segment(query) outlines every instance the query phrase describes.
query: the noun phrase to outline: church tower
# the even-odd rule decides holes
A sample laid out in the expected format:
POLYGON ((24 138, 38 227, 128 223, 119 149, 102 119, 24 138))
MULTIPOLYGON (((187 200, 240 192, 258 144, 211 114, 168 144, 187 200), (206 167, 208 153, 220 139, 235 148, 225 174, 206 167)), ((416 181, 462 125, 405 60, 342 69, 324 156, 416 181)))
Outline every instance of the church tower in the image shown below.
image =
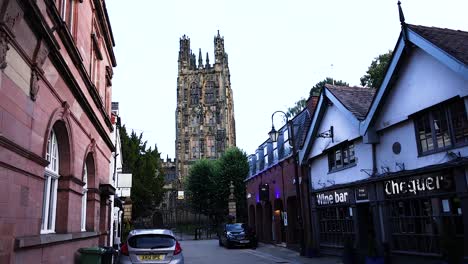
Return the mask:
POLYGON ((214 38, 214 64, 210 64, 208 52, 207 51, 204 64, 200 48, 198 56, 198 65, 196 56, 190 48, 190 38, 184 35, 180 40, 180 46, 178 62, 177 97, 176 120, 176 140, 175 144, 176 162, 176 174, 180 181, 188 175, 189 167, 194 161, 204 158, 209 159, 218 159, 227 148, 236 145, 233 95, 231 87, 228 63, 228 55, 224 49, 224 37, 221 37, 219 33, 214 38))

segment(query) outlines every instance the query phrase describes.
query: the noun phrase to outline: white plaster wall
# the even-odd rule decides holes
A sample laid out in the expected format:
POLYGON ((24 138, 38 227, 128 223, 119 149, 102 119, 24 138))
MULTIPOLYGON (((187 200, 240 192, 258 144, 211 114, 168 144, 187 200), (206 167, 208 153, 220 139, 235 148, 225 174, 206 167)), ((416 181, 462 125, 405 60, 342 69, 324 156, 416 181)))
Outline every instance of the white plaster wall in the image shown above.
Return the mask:
MULTIPOLYGON (((381 134, 379 143, 376 148, 376 155, 378 172, 382 174, 382 166, 388 167, 392 173, 393 172, 401 170, 396 165, 396 163, 404 163, 404 168, 407 170, 411 170, 435 164, 443 163, 449 161, 452 157, 445 151, 429 155, 418 157, 418 152, 414 124, 413 120, 408 120, 385 130, 381 134), (394 142, 400 142, 401 146, 401 150, 400 154, 394 154, 392 150, 392 146, 394 142)), ((462 156, 468 156, 468 147, 464 147, 460 148, 452 149, 448 151, 458 154, 459 151, 462 156)))
POLYGON ((398 79, 393 87, 392 87, 376 120, 375 127, 379 130, 405 120, 411 114, 458 95, 462 97, 468 96, 468 82, 450 69, 425 52, 420 49, 415 48, 413 53, 409 59, 408 64, 401 69, 398 79))
POLYGON ((362 143, 362 139, 359 139, 354 142, 355 147, 356 166, 351 167, 340 171, 329 173, 328 162, 328 155, 326 154, 316 157, 312 160, 310 169, 311 185, 312 189, 315 190, 331 186, 337 184, 349 183, 367 178, 370 176, 360 169, 368 169, 370 173, 372 166, 372 145, 362 143))
POLYGON ((308 157, 309 159, 322 154, 323 151, 336 145, 345 140, 351 140, 359 137, 359 127, 353 125, 349 119, 334 105, 328 106, 317 131, 319 133, 329 130, 332 125, 334 128, 334 142, 329 138, 314 138, 312 148, 308 157))

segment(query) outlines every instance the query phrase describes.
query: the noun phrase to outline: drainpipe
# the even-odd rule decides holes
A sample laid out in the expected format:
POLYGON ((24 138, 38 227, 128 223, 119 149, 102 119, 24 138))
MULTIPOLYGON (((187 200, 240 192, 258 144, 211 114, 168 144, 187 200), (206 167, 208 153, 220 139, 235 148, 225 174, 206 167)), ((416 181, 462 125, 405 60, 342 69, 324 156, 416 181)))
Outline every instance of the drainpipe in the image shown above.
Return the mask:
POLYGON ((377 170, 376 153, 376 144, 378 143, 372 143, 372 176, 378 175, 377 174, 377 170))

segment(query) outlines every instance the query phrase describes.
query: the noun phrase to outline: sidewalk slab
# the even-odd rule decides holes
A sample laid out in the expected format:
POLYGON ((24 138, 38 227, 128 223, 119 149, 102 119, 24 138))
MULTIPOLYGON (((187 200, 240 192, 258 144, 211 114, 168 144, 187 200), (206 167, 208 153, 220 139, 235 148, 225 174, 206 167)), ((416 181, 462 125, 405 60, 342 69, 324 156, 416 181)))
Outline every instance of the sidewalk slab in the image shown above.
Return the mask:
POLYGON ((341 264, 342 262, 341 258, 338 257, 328 256, 309 258, 308 257, 300 256, 298 252, 281 246, 277 246, 272 244, 259 243, 257 251, 271 255, 278 259, 275 263, 302 264, 307 264, 311 263, 316 264, 341 264))

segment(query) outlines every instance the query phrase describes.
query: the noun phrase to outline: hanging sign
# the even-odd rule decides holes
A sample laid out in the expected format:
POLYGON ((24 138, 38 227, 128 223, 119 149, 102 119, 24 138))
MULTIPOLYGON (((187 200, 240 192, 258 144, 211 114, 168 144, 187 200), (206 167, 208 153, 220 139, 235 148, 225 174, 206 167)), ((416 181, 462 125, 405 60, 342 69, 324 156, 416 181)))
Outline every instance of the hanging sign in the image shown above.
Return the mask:
POLYGON ((400 196, 409 196, 435 192, 450 191, 454 191, 454 184, 452 175, 424 175, 401 179, 397 179, 386 181, 384 183, 385 193, 387 197, 400 196))
POLYGON ((367 201, 369 200, 367 187, 366 186, 362 186, 357 188, 356 189, 356 201, 367 201))

